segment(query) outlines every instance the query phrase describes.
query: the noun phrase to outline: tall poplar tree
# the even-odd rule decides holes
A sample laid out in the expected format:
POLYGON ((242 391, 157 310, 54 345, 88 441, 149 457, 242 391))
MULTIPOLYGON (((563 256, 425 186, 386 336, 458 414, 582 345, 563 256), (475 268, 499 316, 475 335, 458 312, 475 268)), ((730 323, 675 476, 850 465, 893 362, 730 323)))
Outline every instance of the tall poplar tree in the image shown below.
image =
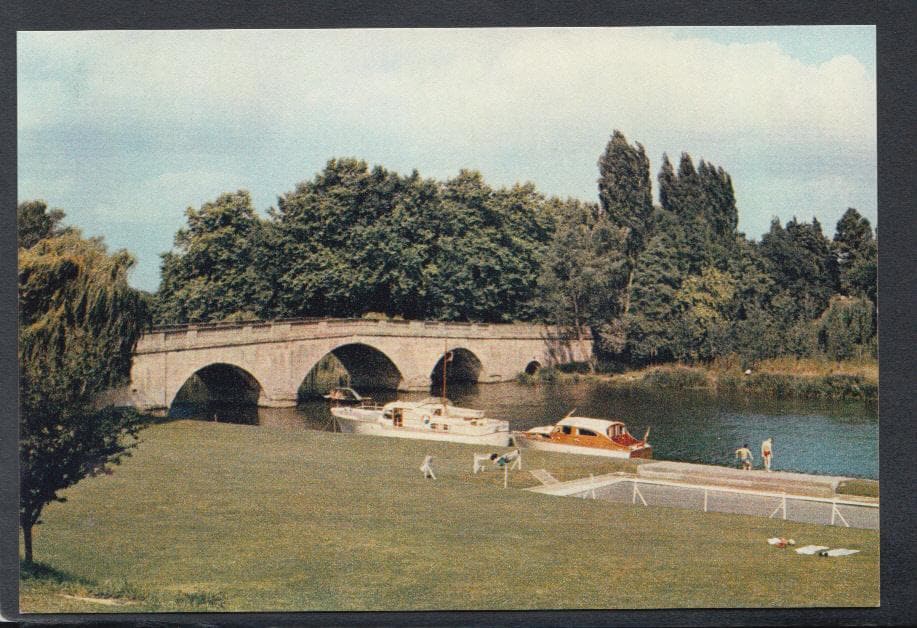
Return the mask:
POLYGON ((621 131, 615 130, 598 162, 599 174, 598 185, 600 204, 603 212, 611 223, 622 231, 626 260, 625 276, 620 293, 619 317, 627 313, 630 307, 631 290, 638 257, 644 249, 652 229, 654 212, 649 164, 644 148, 639 142, 631 146, 621 131))

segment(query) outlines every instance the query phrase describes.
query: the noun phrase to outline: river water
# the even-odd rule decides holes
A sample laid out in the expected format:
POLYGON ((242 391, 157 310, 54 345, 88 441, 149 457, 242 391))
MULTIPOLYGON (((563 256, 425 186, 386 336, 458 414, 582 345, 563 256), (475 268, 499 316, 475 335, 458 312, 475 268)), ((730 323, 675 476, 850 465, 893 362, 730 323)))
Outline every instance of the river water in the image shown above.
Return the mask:
MULTIPOLYGON (((649 427, 655 459, 737 466, 734 451, 746 442, 755 455, 755 468, 761 467, 760 442, 769 436, 774 438, 773 469, 878 479, 878 416, 875 402, 826 401, 714 395, 704 391, 668 391, 616 387, 600 382, 527 385, 512 383, 480 385, 453 385, 448 396, 457 405, 481 409, 493 418, 509 420, 511 429, 520 430, 553 423, 575 408, 578 416, 623 420, 631 433, 639 439, 649 427)), ((302 402, 298 407, 281 409, 229 406, 225 404, 175 404, 171 416, 236 422, 297 429, 332 429, 331 416, 325 401, 302 402)), ((397 393, 381 391, 372 394, 377 402, 393 400, 397 393)), ((430 393, 399 393, 398 397, 411 400, 426 397, 430 393)))

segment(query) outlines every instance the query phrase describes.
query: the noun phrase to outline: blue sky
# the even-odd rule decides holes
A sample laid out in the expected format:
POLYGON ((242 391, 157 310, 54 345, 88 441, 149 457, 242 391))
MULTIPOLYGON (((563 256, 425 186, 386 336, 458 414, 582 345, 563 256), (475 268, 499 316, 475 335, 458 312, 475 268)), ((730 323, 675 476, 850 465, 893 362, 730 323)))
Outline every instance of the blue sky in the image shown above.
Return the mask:
POLYGON ((197 206, 228 190, 248 189, 262 214, 300 181, 312 178, 331 157, 355 156, 406 174, 416 168, 423 176, 446 179, 464 168, 477 169, 495 187, 531 180, 543 193, 596 200, 597 159, 614 128, 647 147, 654 180, 663 151, 676 160, 682 151, 724 167, 734 178, 742 232, 758 240, 773 218, 819 219, 828 235, 850 205, 876 224, 876 118, 875 29, 870 26, 785 27, 565 28, 476 29, 19 32, 18 37, 18 157, 20 201, 39 198, 67 212, 68 220, 89 235, 103 235, 112 248, 127 248, 139 258, 131 283, 155 291, 159 281, 159 254, 170 249, 188 206, 197 206))

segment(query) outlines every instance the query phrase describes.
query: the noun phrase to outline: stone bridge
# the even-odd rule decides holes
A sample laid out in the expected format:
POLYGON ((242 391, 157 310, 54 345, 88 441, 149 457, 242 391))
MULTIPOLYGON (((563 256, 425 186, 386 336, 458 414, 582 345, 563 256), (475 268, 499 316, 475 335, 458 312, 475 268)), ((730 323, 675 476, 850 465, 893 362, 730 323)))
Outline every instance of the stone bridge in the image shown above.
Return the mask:
POLYGON ((525 371, 531 372, 538 368, 588 359, 593 344, 588 336, 581 344, 549 326, 530 324, 492 324, 356 319, 305 319, 301 320, 207 325, 155 329, 141 337, 135 350, 129 395, 131 404, 146 411, 168 410, 181 389, 195 376, 206 387, 211 399, 247 399, 269 407, 295 406, 301 384, 321 359, 332 353, 349 372, 352 385, 358 389, 427 390, 442 377, 442 361, 445 351, 453 352, 447 368, 448 380, 486 383, 508 381, 525 371))

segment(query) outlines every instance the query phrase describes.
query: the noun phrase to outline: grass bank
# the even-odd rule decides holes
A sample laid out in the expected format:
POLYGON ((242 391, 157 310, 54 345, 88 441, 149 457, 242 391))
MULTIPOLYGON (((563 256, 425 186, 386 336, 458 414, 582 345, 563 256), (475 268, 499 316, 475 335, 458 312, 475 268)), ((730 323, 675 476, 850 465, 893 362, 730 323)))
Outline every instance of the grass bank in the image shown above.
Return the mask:
POLYGON ((573 382, 599 380, 617 385, 677 389, 704 389, 715 392, 749 395, 765 395, 773 397, 795 397, 815 399, 854 399, 872 401, 878 399, 878 363, 874 360, 834 362, 824 359, 784 357, 761 361, 747 368, 736 358, 726 358, 701 366, 680 364, 650 367, 613 374, 602 373, 592 374, 580 371, 566 372, 553 368, 543 369, 533 374, 521 374, 516 378, 520 383, 535 384, 542 382, 573 382))
MULTIPOLYGON (((342 434, 177 420, 145 429, 138 450, 112 475, 87 479, 64 492, 69 502, 50 504, 35 535, 35 555, 44 567, 22 574, 21 603, 23 612, 49 612, 460 609, 643 608, 809 606, 871 606, 879 603, 879 532, 716 513, 640 507, 503 490, 501 471, 473 475, 471 453, 489 448, 342 434), (859 549, 859 554, 837 559, 802 556, 768 546, 764 540, 775 535, 795 538, 798 542, 859 549), (437 480, 424 480, 417 467, 426 453, 433 455, 437 480)), ((526 452, 523 471, 511 473, 511 488, 533 485, 528 469, 544 468, 561 479, 632 469, 632 462, 526 452)))

